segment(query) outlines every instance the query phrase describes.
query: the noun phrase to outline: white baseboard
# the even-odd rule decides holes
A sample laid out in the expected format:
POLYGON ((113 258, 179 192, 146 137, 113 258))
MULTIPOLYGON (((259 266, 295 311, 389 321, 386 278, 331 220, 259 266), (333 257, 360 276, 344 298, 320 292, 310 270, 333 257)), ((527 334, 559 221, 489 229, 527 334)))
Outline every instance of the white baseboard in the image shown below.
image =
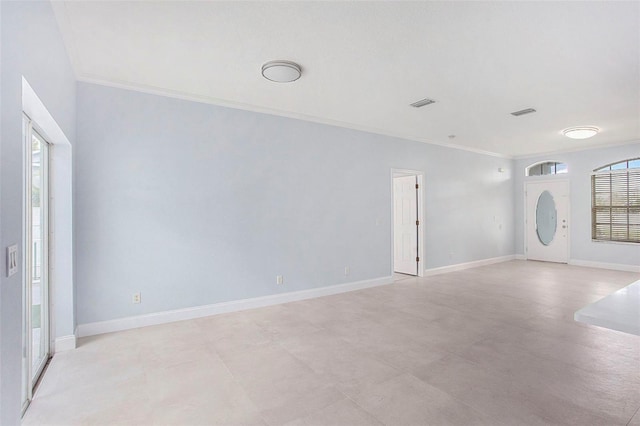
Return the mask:
POLYGON ((137 316, 77 325, 77 337, 83 337, 112 332, 197 318, 220 314, 233 312, 279 304, 348 292, 393 283, 393 276, 378 278, 324 287, 240 300, 161 312, 137 316))
POLYGON ((54 342, 54 353, 56 353, 74 349, 76 348, 76 335, 69 335, 56 338, 54 342))
POLYGON ((516 255, 507 255, 498 257, 463 263, 428 269, 425 270, 424 275, 425 277, 430 276, 451 272, 463 270, 488 265, 504 262, 516 259, 516 255))
POLYGON ((527 260, 526 256, 523 254, 516 254, 515 256, 515 260, 527 260))
POLYGON ((581 260, 575 259, 571 259, 567 264, 578 266, 606 269, 621 271, 634 272, 640 272, 640 265, 635 265, 621 264, 600 262, 581 260))

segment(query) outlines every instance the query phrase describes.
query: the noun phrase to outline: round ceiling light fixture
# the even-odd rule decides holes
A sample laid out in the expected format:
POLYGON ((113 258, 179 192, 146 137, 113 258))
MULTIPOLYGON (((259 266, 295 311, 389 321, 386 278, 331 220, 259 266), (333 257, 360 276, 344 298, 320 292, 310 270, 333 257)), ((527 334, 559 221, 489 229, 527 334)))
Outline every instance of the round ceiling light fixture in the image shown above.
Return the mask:
POLYGON ((296 81, 301 75, 301 67, 297 64, 293 62, 281 60, 266 62, 262 67, 262 76, 270 81, 283 83, 296 81))
POLYGON ((563 135, 570 138, 575 139, 584 139, 592 137, 599 133, 600 129, 596 127, 592 126, 580 126, 578 127, 574 127, 568 128, 562 131, 563 135))

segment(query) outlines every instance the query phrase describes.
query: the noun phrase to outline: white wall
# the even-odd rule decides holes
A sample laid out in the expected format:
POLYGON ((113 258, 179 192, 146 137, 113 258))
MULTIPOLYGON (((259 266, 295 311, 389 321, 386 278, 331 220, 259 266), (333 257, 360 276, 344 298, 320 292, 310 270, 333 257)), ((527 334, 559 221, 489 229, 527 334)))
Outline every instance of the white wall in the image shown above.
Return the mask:
MULTIPOLYGON (((16 243, 21 245, 22 235, 23 156, 22 123, 22 76, 26 78, 70 141, 74 141, 76 126, 75 97, 76 83, 50 3, 46 1, 33 1, 13 2, 1 1, 0 5, 1 59, 1 108, 0 181, 1 185, 0 200, 0 235, 3 260, 0 264, 0 393, 0 425, 17 425, 20 421, 22 322, 22 272, 7 279, 4 259, 6 247, 16 243)), ((19 259, 21 266, 24 259, 19 259)))
POLYGON ((570 187, 570 263, 610 264, 615 267, 621 267, 630 266, 636 268, 640 267, 640 244, 630 244, 595 242, 591 240, 591 182, 590 177, 593 170, 601 166, 631 158, 640 157, 640 141, 620 146, 520 159, 516 161, 515 170, 515 212, 516 228, 515 232, 516 250, 517 254, 524 254, 524 182, 535 177, 525 178, 524 173, 526 167, 540 161, 551 160, 567 163, 569 171, 567 175, 559 175, 556 177, 569 179, 570 187))
POLYGON ((75 224, 77 315, 80 324, 383 277, 391 275, 391 168, 399 168, 425 171, 426 267, 431 268, 513 254, 513 183, 510 177, 510 160, 330 126, 82 83, 78 87, 78 141, 73 148, 76 169, 75 224), (142 304, 131 304, 132 293, 142 292, 142 304), (284 275, 285 285, 276 286, 277 274, 284 275), (350 276, 344 277, 344 266, 350 266, 350 276))

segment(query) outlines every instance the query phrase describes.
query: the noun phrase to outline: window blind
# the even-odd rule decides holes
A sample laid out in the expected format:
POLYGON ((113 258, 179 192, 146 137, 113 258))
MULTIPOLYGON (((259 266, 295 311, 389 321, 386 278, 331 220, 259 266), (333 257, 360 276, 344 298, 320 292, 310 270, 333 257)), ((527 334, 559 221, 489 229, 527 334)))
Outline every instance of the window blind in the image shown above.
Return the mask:
POLYGON ((601 240, 640 243, 640 168, 634 169, 613 170, 598 172, 592 175, 592 239, 601 240))

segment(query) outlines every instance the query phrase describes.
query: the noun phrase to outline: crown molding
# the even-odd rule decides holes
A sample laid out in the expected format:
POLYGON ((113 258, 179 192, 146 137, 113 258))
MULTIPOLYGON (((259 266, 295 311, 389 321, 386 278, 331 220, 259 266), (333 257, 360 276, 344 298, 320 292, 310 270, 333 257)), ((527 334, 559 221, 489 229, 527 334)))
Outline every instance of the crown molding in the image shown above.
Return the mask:
POLYGON ((636 139, 632 140, 618 143, 608 144, 603 144, 591 146, 561 150, 551 151, 532 154, 521 155, 513 157, 514 160, 518 160, 534 158, 541 157, 547 157, 569 153, 579 152, 600 149, 612 148, 617 147, 631 145, 636 144, 640 144, 640 139, 636 139))

